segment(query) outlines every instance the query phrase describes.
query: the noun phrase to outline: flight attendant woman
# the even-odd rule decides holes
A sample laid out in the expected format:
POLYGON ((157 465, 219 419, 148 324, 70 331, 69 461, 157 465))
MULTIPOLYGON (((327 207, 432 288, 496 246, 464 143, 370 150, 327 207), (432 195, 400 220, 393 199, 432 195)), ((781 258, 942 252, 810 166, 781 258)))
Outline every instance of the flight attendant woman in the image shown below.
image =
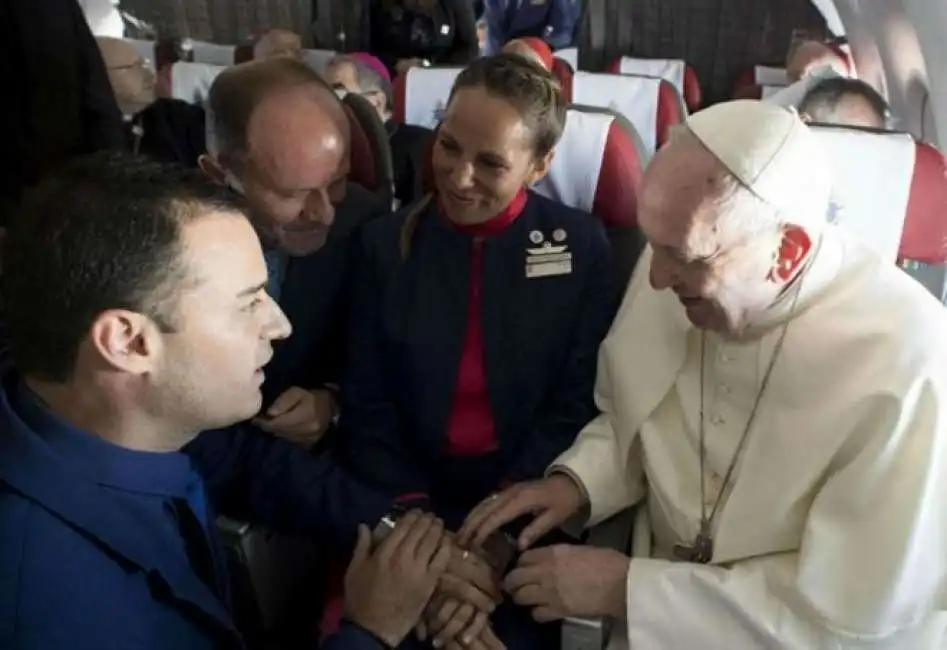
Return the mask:
MULTIPOLYGON (((538 195, 526 189, 546 174, 564 126, 566 107, 550 74, 522 56, 503 54, 475 61, 458 76, 433 147, 434 194, 425 201, 369 223, 363 232, 361 261, 356 264, 350 358, 342 399, 342 457, 356 475, 410 504, 433 509, 455 530, 479 501, 508 483, 538 477, 595 414, 593 386, 598 348, 610 324, 617 305, 608 240, 598 218, 538 195)), ((526 611, 507 611, 502 606, 491 622, 509 649, 545 647, 550 640, 535 637, 534 632, 556 634, 531 622, 526 611)))

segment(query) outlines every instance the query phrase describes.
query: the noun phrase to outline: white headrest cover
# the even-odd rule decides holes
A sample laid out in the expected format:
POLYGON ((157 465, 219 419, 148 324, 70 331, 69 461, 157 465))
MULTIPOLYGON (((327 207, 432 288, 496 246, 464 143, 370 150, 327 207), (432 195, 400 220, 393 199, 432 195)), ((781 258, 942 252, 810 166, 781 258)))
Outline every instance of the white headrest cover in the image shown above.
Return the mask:
POLYGON ((916 144, 911 135, 898 133, 872 133, 853 129, 813 126, 811 129, 823 146, 832 174, 832 196, 829 220, 856 236, 893 262, 897 259, 910 196, 915 164, 916 144))
POLYGON ((582 112, 578 109, 570 108, 567 113, 566 125, 547 176, 536 184, 533 189, 540 194, 569 206, 591 212, 594 201, 609 131, 614 118, 608 114, 582 112))
POLYGON ((788 82, 785 69, 766 66, 756 66, 754 69, 754 83, 763 86, 786 86, 788 82))
POLYGON ((620 61, 620 73, 625 74, 641 75, 661 78, 669 82, 683 95, 684 91, 684 80, 686 64, 683 60, 665 59, 646 59, 627 57, 622 57, 620 61))
POLYGON ((154 41, 131 39, 123 39, 128 43, 133 46, 138 53, 147 63, 147 67, 153 71, 156 69, 156 45, 154 41))
POLYGON ((661 79, 652 77, 577 72, 574 77, 572 99, 574 103, 611 109, 628 119, 640 134, 647 155, 654 153, 656 146, 658 104, 661 79))
POLYGON ((740 100, 718 104, 693 114, 687 121, 688 128, 716 158, 746 187, 763 201, 780 212, 784 219, 813 231, 820 230, 824 225, 829 211, 831 178, 825 155, 811 131, 793 111, 767 103, 753 100, 740 100))
POLYGON ((570 65, 574 71, 578 71, 578 48, 574 47, 560 49, 554 52, 554 57, 562 60, 570 64, 570 65))
POLYGON ((117 5, 113 0, 80 0, 79 3, 82 8, 91 32, 95 36, 122 38, 125 33, 125 24, 117 5))
POLYGON ((440 122, 452 88, 455 80, 463 68, 413 68, 408 73, 405 84, 405 124, 435 128, 440 122))
POLYGON ((201 41, 193 40, 188 40, 182 44, 185 49, 189 49, 193 54, 193 62, 198 63, 203 63, 220 66, 229 66, 234 64, 234 58, 235 46, 229 45, 223 45, 201 41))
POLYGON ((171 71, 172 88, 172 98, 179 99, 195 104, 202 104, 206 98, 214 79, 227 67, 200 63, 184 62, 176 62, 171 71))
POLYGON ((337 52, 330 50, 310 50, 302 50, 302 60, 311 68, 321 75, 324 74, 328 63, 337 55, 337 52))
POLYGON ((771 103, 785 107, 798 107, 810 89, 821 81, 825 79, 839 76, 837 72, 830 67, 825 67, 815 70, 805 77, 794 83, 786 87, 777 89, 777 92, 772 93, 768 96, 761 97, 771 103))

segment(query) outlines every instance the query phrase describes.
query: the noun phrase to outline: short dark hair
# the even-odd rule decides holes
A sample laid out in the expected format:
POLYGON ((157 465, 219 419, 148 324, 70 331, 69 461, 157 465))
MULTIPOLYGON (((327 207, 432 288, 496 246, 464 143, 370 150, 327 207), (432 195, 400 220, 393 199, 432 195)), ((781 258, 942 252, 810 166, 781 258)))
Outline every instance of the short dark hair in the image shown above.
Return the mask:
POLYGON ((465 88, 482 87, 488 94, 506 101, 515 108, 532 132, 534 153, 538 156, 544 156, 554 149, 564 131, 568 104, 562 96, 560 85, 550 71, 528 58, 518 54, 501 53, 497 55, 476 59, 457 76, 450 95, 449 103, 458 91, 465 88))
POLYGON ((325 92, 330 99, 339 102, 333 90, 324 79, 304 62, 290 57, 277 57, 248 62, 229 68, 218 75, 211 86, 206 103, 206 137, 208 151, 213 155, 233 160, 245 152, 247 144, 247 129, 254 111, 267 97, 276 92, 309 86, 325 92))
POLYGON ((0 292, 15 363, 24 374, 48 381, 64 382, 72 376, 80 344, 97 316, 108 309, 128 309, 148 315, 165 331, 173 331, 175 310, 182 283, 188 281, 188 271, 182 260, 181 226, 215 211, 245 216, 240 197, 217 185, 197 170, 159 164, 121 153, 102 152, 70 162, 27 193, 2 242, 0 292))
POLYGON ((887 126, 890 118, 890 109, 884 98, 872 86, 861 80, 843 77, 832 77, 820 81, 809 90, 799 105, 799 112, 807 115, 815 122, 840 123, 837 112, 843 103, 847 100, 855 99, 863 101, 877 118, 881 125, 887 126))

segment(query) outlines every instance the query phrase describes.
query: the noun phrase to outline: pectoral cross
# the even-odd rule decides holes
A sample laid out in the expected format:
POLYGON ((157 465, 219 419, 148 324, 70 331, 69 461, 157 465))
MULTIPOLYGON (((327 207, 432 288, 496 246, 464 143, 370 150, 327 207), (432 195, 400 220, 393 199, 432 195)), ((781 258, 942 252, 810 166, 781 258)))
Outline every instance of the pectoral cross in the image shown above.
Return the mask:
POLYGON ((712 560, 713 554, 713 539, 709 531, 702 529, 695 539, 694 543, 691 545, 678 544, 674 546, 673 551, 674 556, 678 559, 687 562, 701 564, 707 564, 712 560))

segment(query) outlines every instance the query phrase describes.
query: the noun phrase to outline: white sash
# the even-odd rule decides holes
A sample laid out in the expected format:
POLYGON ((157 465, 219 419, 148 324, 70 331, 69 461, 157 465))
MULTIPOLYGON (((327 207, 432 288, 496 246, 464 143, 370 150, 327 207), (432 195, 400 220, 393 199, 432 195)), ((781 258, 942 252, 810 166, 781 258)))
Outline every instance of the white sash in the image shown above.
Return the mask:
POLYGON ((604 151, 613 117, 603 113, 585 113, 578 109, 569 109, 563 135, 557 147, 548 175, 532 187, 537 193, 572 207, 591 212, 599 179, 604 151))
POLYGON ((440 123, 455 80, 463 68, 412 68, 408 73, 405 82, 405 124, 434 128, 440 123))
POLYGON ((825 149, 833 176, 832 204, 828 218, 842 228, 852 233, 893 263, 897 258, 908 205, 915 164, 916 144, 910 135, 898 133, 879 134, 844 128, 811 127, 825 149))
POLYGON ((683 97, 684 94, 684 81, 686 64, 683 60, 669 59, 647 59, 628 57, 621 57, 619 73, 655 77, 666 80, 676 88, 683 97))
POLYGON ((637 130, 642 139, 647 156, 655 153, 656 143, 658 101, 661 79, 651 77, 577 72, 574 77, 572 99, 574 103, 611 109, 628 119, 637 130))
POLYGON ((195 104, 202 104, 206 98, 214 80, 226 67, 201 63, 183 62, 178 62, 173 65, 171 73, 172 91, 172 98, 179 99, 195 104))

